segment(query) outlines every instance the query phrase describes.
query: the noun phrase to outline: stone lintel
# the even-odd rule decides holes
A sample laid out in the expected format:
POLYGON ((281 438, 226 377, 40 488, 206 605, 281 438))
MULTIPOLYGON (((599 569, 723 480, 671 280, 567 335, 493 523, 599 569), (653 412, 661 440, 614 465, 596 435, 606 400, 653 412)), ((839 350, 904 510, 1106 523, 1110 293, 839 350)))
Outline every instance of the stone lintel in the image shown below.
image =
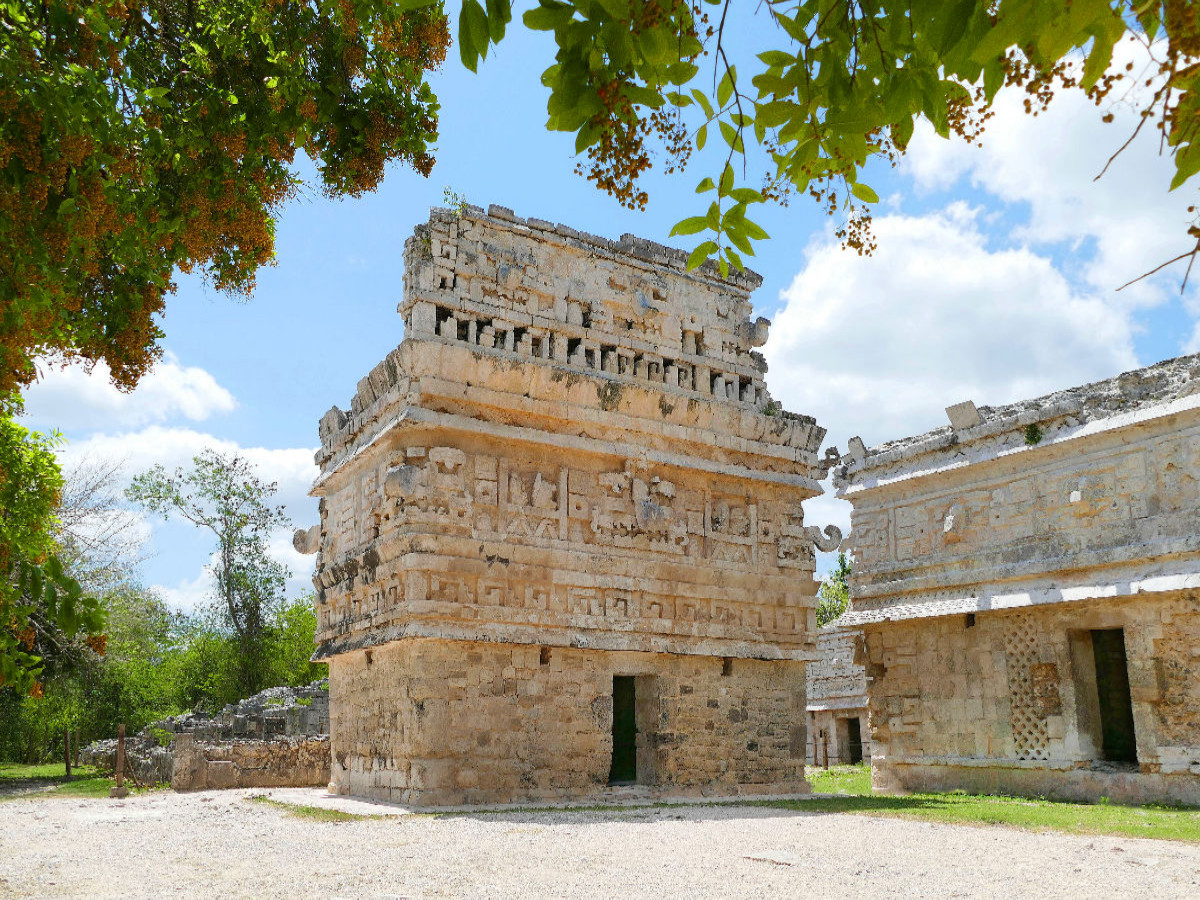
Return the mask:
POLYGON ((811 661, 819 658, 812 644, 774 645, 759 638, 742 640, 711 638, 688 639, 676 636, 592 631, 581 637, 576 629, 547 627, 542 625, 512 626, 497 628, 474 626, 468 624, 448 625, 441 623, 409 622, 343 636, 320 644, 310 660, 320 662, 394 642, 420 639, 444 641, 555 647, 608 652, 632 652, 771 661, 811 661))

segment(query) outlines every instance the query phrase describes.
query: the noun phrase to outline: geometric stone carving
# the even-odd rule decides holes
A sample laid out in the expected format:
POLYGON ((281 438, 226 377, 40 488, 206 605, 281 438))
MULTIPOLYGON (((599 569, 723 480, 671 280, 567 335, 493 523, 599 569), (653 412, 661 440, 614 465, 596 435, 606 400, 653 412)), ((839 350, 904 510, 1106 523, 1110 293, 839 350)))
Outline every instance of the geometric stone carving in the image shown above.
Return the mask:
POLYGON ((1041 635, 1035 620, 1028 615, 1014 615, 1005 620, 1005 652, 1010 700, 1010 715, 1016 759, 1024 760, 1047 759, 1049 742, 1044 704, 1039 699, 1039 693, 1035 680, 1035 670, 1039 663, 1038 647, 1041 635))

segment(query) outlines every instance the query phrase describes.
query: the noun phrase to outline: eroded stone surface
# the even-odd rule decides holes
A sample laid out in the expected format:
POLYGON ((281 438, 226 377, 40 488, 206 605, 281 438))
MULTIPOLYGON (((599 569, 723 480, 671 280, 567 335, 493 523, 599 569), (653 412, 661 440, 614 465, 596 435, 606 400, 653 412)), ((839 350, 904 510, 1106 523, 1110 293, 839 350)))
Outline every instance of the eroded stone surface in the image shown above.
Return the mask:
POLYGON ((783 791, 803 790, 803 665, 815 648, 813 536, 805 530, 801 501, 820 492, 822 428, 773 404, 763 383, 766 320, 752 319, 748 295, 760 280, 750 272, 722 281, 710 267, 688 274, 682 253, 627 236, 617 243, 511 214, 468 207, 461 216, 438 210, 405 246, 404 342, 360 382, 348 413, 333 408, 321 421, 321 526, 316 575, 319 657, 330 662, 335 788, 414 803, 498 802, 593 793, 605 788, 612 751, 613 676, 638 677, 639 781, 664 787, 731 792, 767 783, 783 791), (733 687, 739 666, 747 666, 761 691, 733 687), (786 702, 771 700, 775 683, 794 686, 786 702))
POLYGON ((985 788, 1090 798, 1200 802, 1200 662, 1196 654, 1200 622, 1200 356, 1173 360, 1098 383, 998 409, 981 407, 982 423, 951 434, 948 429, 866 450, 834 472, 841 495, 852 501, 852 607, 839 623, 863 629, 876 785, 886 789, 985 788), (1104 737, 1122 705, 1101 697, 1094 632, 1121 628, 1137 759, 1122 762, 1104 737))
POLYGON ((871 755, 867 718, 868 701, 865 668, 857 651, 857 636, 854 631, 840 628, 836 622, 821 629, 817 641, 818 658, 807 667, 808 763, 818 765, 870 761, 871 755), (855 727, 859 738, 855 742, 855 727))
POLYGON ((178 735, 173 746, 174 760, 170 787, 177 791, 185 791, 255 787, 301 787, 328 784, 330 768, 330 745, 328 736, 280 737, 270 740, 203 741, 188 733, 178 735))

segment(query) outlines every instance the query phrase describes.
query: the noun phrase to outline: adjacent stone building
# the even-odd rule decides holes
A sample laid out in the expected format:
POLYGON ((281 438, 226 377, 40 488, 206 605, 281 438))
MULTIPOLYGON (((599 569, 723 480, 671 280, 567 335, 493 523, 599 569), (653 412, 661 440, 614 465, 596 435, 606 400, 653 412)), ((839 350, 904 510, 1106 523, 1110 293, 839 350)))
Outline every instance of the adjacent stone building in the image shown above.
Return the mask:
POLYGON ((628 236, 612 241, 495 208, 436 212, 405 244, 404 341, 360 382, 348 413, 334 407, 320 423, 320 526, 297 535, 297 547, 318 552, 318 658, 329 662, 334 790, 416 804, 454 804, 579 798, 632 782, 652 793, 791 793, 805 791, 805 663, 815 655, 813 541, 837 543, 803 524, 802 500, 820 493, 822 430, 811 418, 784 413, 766 392, 761 354, 769 322, 752 318, 748 296, 761 280, 749 271, 722 279, 711 265, 687 273, 685 253, 628 236))
POLYGON ((821 629, 817 641, 817 659, 809 664, 807 671, 808 746, 807 760, 810 765, 855 764, 872 759, 866 719, 868 702, 865 668, 856 652, 857 636, 854 631, 840 628, 836 622, 821 629))
POLYGON ((971 789, 1090 799, 1200 803, 1200 357, 1185 357, 1036 400, 992 409, 965 403, 947 409, 951 426, 867 450, 856 438, 834 477, 842 496, 853 502, 851 608, 839 622, 861 630, 860 657, 868 672, 874 784, 881 790, 971 789))

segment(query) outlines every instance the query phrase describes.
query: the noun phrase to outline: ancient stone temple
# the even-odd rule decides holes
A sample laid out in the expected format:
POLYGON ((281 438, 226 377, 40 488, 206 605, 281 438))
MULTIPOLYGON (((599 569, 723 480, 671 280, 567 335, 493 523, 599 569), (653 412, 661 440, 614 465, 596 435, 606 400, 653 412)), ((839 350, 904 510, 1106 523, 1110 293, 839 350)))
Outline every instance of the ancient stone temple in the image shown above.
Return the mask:
POLYGON ((458 214, 439 210, 405 244, 404 341, 360 382, 348 413, 333 408, 320 423, 321 526, 297 537, 298 546, 318 550, 318 657, 329 662, 334 790, 416 804, 504 802, 585 797, 625 783, 645 786, 645 793, 789 793, 805 791, 805 662, 815 653, 813 543, 826 538, 803 524, 802 500, 820 492, 822 428, 773 404, 764 386, 766 319, 752 319, 748 295, 761 279, 749 272, 722 279, 710 265, 688 274, 683 253, 628 236, 614 242, 502 210, 467 207, 458 214))
POLYGON ((838 622, 860 629, 869 687, 874 784, 883 791, 967 788, 1086 799, 1200 801, 1200 356, 1186 357, 1050 396, 992 409, 967 402, 947 409, 951 426, 868 450, 856 439, 834 476, 841 495, 853 501, 851 608, 838 622))

